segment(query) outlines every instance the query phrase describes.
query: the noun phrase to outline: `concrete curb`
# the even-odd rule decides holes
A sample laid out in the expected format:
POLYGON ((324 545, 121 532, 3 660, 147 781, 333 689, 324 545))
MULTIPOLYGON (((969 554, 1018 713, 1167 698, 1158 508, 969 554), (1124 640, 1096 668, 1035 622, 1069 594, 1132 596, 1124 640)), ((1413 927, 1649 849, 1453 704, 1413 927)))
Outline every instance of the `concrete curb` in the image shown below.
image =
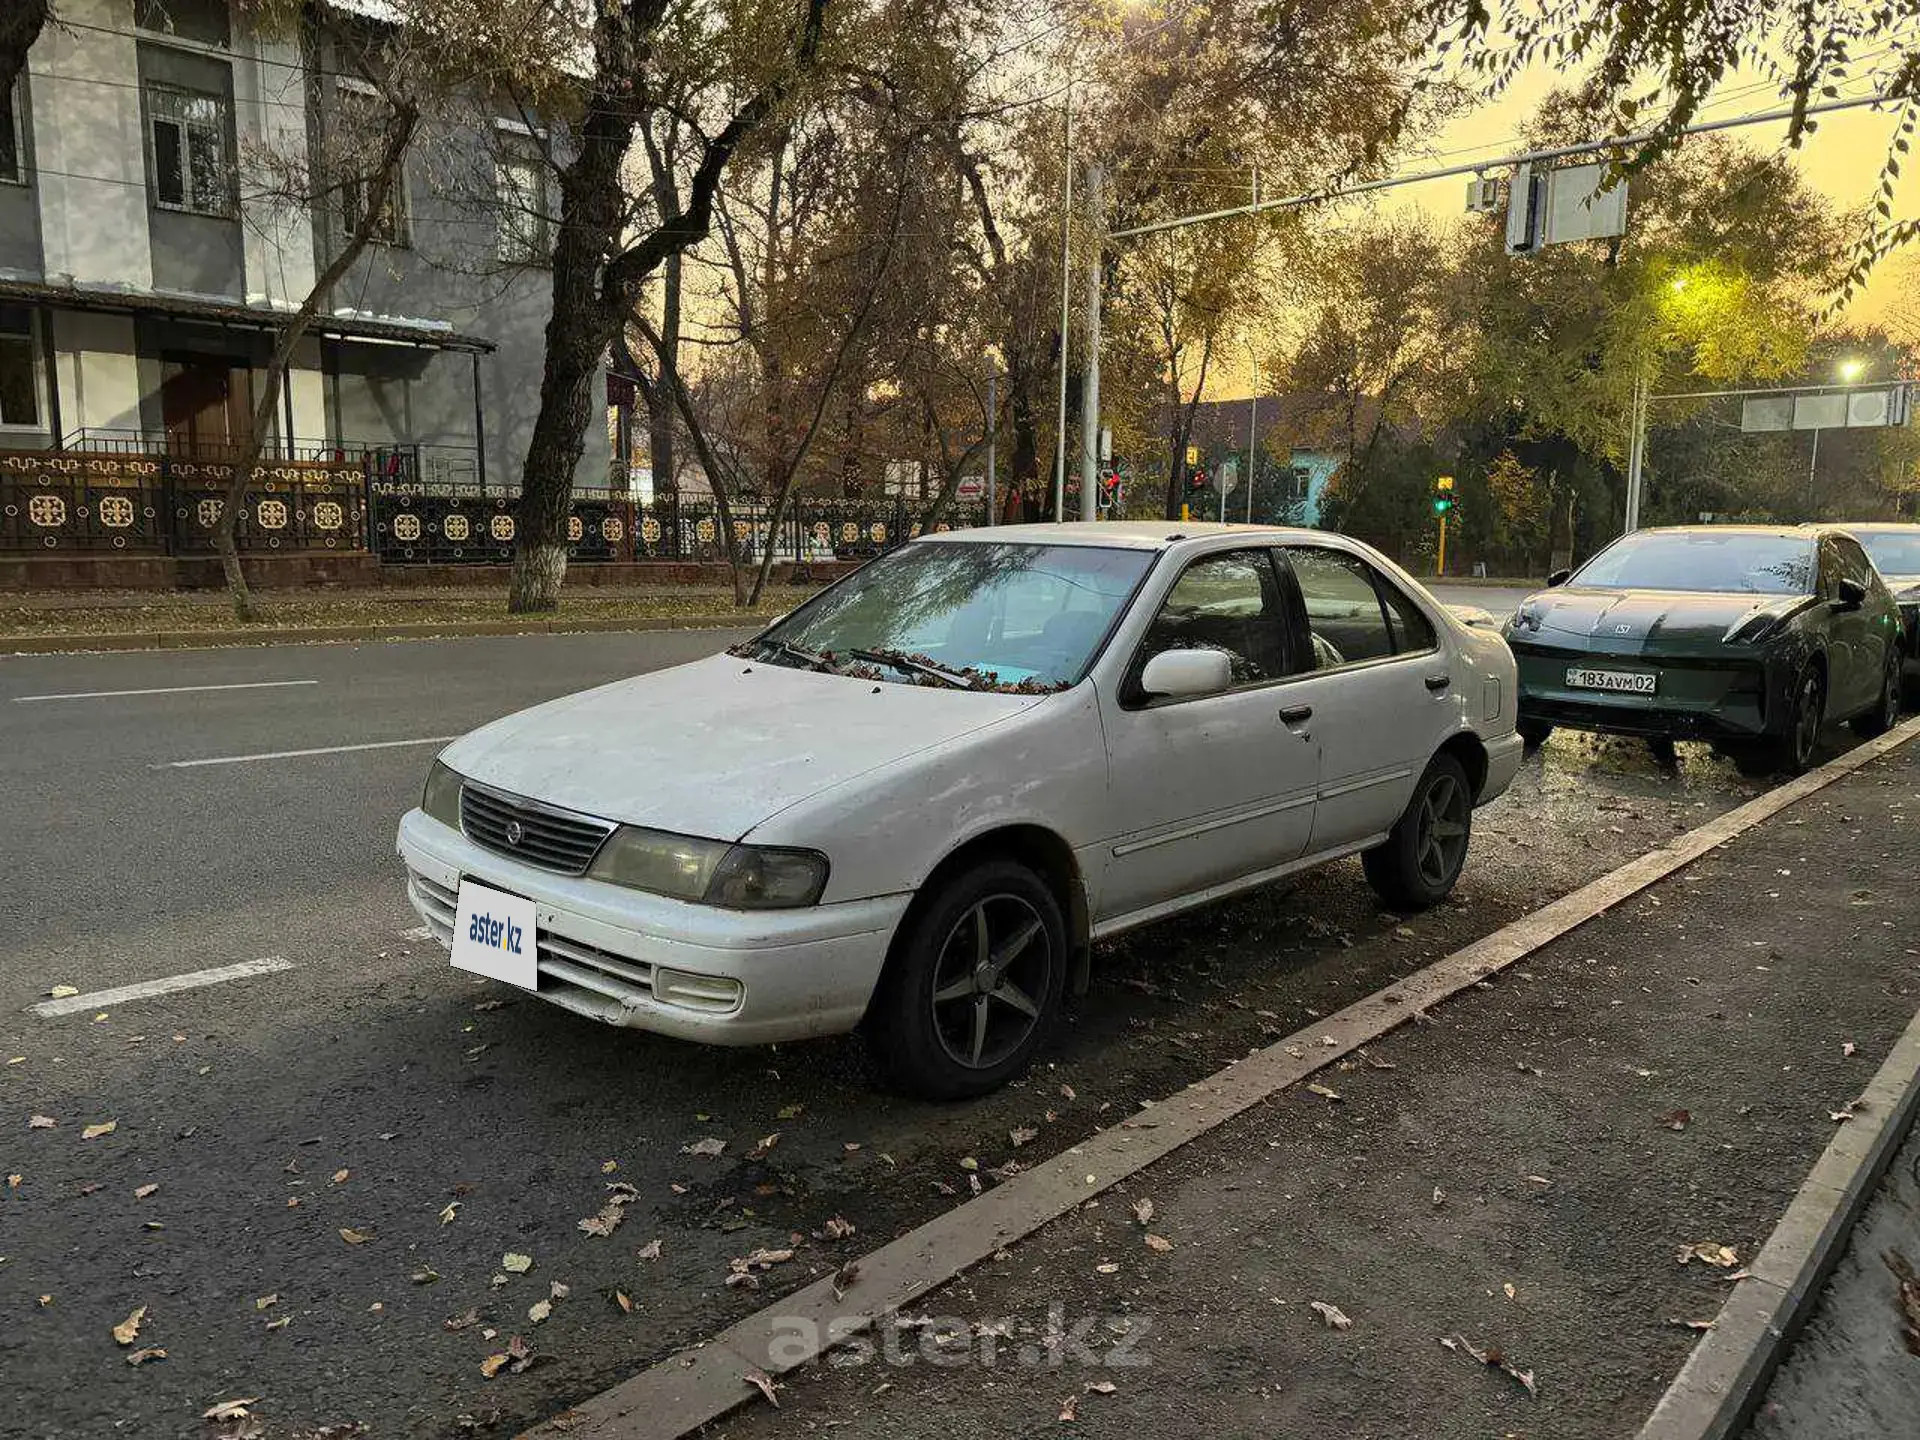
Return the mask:
POLYGON ((166 631, 95 634, 58 634, 0 637, 0 653, 33 654, 211 648, 468 636, 659 631, 663 630, 757 628, 769 623, 771 617, 725 613, 683 616, 613 617, 391 623, 262 630, 245 629, 166 631))
POLYGON ((1739 1434, 1750 1420, 1766 1384, 1817 1301, 1855 1223, 1920 1112, 1920 1012, 1916 1014, 1855 1106, 1855 1118, 1842 1126, 1811 1171, 1747 1273, 1735 1285, 1712 1329, 1705 1333, 1639 1433, 1639 1440, 1719 1440, 1739 1434))
POLYGON ((1830 784, 1920 736, 1918 717, 1744 804, 1315 1023, 1191 1085, 859 1258, 857 1279, 841 1293, 831 1277, 817 1281, 525 1432, 521 1440, 564 1435, 577 1440, 677 1440, 721 1418, 760 1393, 745 1377, 752 1371, 775 1376, 797 1369, 1200 1136, 1498 972, 1830 784))

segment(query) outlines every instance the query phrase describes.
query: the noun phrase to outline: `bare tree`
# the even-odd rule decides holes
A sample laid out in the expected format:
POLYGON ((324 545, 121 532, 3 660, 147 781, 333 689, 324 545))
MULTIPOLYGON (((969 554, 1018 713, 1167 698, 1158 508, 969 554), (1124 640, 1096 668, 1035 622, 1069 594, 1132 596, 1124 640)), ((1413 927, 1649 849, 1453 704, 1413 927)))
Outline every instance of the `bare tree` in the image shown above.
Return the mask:
POLYGON ((49 23, 58 24, 52 0, 6 0, 0 7, 0 105, 5 103, 20 75, 26 68, 28 52, 49 23))

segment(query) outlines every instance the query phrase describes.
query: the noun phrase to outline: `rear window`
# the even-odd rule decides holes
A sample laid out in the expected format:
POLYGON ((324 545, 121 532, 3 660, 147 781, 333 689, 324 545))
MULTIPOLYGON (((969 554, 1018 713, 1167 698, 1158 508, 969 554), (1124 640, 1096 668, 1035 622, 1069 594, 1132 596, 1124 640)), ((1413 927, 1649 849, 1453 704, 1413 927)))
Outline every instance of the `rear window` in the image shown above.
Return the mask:
POLYGON ((1572 576, 1571 584, 1603 588, 1783 594, 1812 594, 1815 571, 1815 544, 1811 538, 1747 533, 1680 532, 1651 531, 1621 538, 1572 576))
POLYGON ((1910 532, 1867 532, 1857 537, 1883 575, 1899 576, 1920 574, 1920 529, 1910 532))

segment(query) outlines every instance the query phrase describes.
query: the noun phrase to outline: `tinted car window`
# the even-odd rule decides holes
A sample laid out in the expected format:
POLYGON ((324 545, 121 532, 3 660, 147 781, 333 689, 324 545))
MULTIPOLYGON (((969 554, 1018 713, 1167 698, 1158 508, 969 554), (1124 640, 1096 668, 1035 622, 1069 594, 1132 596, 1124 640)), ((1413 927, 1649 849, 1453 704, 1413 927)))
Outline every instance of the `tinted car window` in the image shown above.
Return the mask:
POLYGON ((1617 540, 1572 576, 1571 585, 1605 588, 1783 594, 1813 593, 1815 548, 1813 539, 1752 532, 1646 531, 1617 540))
POLYGON ((1138 665, 1169 649, 1213 649, 1229 655, 1234 684, 1254 684, 1287 674, 1284 625, 1275 572, 1267 550, 1250 550, 1207 556, 1191 564, 1174 584, 1145 636, 1138 665))
POLYGON ((1303 669, 1324 669, 1392 655, 1395 648, 1393 636, 1369 567, 1356 557, 1319 547, 1301 546, 1286 548, 1304 602, 1312 653, 1303 669))
POLYGON ((1868 532, 1859 539, 1883 575, 1920 575, 1920 531, 1905 532, 1868 532))

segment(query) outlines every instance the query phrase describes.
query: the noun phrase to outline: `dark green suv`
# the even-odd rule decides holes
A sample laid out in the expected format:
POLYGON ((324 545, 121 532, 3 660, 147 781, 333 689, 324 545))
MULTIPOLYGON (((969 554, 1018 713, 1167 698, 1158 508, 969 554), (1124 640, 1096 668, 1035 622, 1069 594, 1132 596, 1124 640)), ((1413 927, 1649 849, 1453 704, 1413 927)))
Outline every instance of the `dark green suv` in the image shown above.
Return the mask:
POLYGON ((1524 600, 1504 629, 1519 671, 1519 731, 1537 745, 1556 725, 1665 740, 1711 740, 1752 773, 1805 770, 1827 720, 1847 719, 1862 736, 1882 733, 1898 719, 1903 632, 1894 598, 1857 541, 1839 527, 1701 526, 1643 530, 1621 537, 1572 574, 1551 576, 1548 589, 1524 600))

